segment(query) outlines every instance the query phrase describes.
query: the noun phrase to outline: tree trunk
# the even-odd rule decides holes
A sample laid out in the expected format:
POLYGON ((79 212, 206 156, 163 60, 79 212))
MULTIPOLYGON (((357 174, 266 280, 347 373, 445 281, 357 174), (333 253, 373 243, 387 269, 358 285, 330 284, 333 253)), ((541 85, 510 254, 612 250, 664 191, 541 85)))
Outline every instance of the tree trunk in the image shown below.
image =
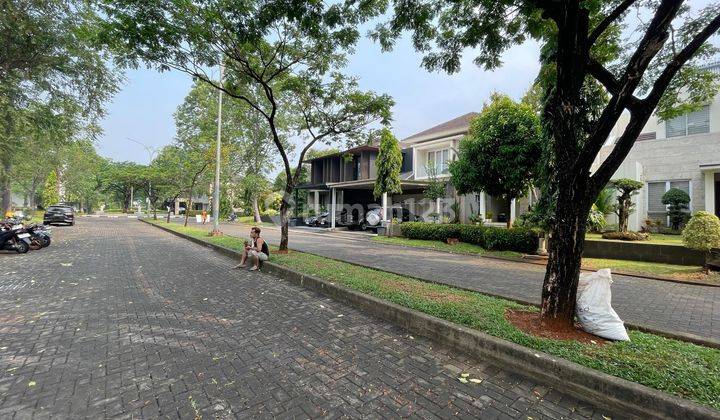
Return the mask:
POLYGON ((253 211, 254 219, 255 223, 261 223, 261 219, 258 202, 257 197, 253 197, 252 202, 253 211))
POLYGON ((170 210, 167 211, 167 216, 166 223, 170 223, 170 210))
POLYGON ((281 237, 279 249, 280 252, 287 252, 288 248, 289 238, 289 223, 288 212, 291 202, 293 187, 291 182, 287 182, 284 195, 281 204, 280 208, 281 230, 281 237))
POLYGON ((585 192, 584 188, 569 184, 561 185, 555 209, 556 220, 551 229, 548 249, 549 257, 542 292, 542 317, 544 321, 548 321, 560 326, 572 326, 576 305, 576 296, 587 225, 587 217, 590 207, 583 198, 585 192))
POLYGON ((185 215, 184 226, 186 227, 188 223, 188 219, 190 210, 192 207, 192 199, 190 194, 189 196, 191 197, 188 199, 188 203, 185 211, 185 215))
POLYGON ((3 163, 3 172, 1 175, 0 180, 2 183, 1 187, 2 193, 2 213, 0 216, 4 217, 5 213, 10 210, 11 206, 11 197, 10 174, 11 167, 10 163, 3 163))

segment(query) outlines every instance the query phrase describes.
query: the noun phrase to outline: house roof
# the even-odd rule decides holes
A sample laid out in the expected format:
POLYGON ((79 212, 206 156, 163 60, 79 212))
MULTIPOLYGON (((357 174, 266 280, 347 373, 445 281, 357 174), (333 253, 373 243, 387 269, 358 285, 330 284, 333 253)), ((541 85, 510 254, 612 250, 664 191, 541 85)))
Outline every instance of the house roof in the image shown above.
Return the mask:
POLYGON ((467 133, 471 119, 479 113, 475 112, 470 112, 420 132, 403 139, 403 143, 415 143, 421 141, 425 141, 453 135, 467 133))
POLYGON ((322 156, 311 159, 307 159, 303 162, 311 162, 315 160, 328 158, 333 157, 341 156, 347 154, 351 154, 360 153, 366 151, 378 151, 379 149, 378 147, 369 145, 363 145, 352 148, 343 151, 322 156))

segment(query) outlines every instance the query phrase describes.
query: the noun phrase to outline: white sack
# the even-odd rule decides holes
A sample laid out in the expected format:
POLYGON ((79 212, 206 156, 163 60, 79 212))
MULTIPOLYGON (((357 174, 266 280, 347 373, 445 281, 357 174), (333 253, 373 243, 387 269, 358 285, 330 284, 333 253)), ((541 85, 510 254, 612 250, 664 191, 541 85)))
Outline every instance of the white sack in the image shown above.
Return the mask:
POLYGON ((611 306, 611 287, 612 281, 610 269, 602 269, 595 273, 581 273, 577 293, 576 315, 583 329, 590 333, 606 339, 618 341, 630 341, 623 322, 611 306))

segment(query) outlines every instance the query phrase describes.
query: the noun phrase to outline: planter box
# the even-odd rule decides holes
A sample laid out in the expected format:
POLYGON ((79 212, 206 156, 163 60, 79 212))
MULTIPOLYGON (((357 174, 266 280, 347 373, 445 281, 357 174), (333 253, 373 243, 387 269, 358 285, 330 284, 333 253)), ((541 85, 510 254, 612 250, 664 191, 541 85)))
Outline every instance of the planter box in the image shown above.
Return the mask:
POLYGON ((378 226, 377 229, 377 234, 380 236, 387 236, 387 227, 383 226, 378 226))
POLYGON ((703 252, 687 248, 683 246, 675 245, 654 244, 639 242, 630 242, 615 240, 586 240, 585 245, 584 256, 592 258, 601 258, 652 262, 670 264, 700 266, 704 265, 705 261, 705 255, 703 252))

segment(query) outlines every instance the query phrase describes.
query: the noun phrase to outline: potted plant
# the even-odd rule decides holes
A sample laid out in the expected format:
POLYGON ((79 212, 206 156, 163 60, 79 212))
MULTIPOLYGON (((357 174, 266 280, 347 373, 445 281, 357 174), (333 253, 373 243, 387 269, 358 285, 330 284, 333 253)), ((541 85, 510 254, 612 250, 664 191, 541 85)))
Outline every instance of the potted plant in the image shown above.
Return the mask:
POLYGON ((488 223, 492 222, 493 214, 493 212, 491 211, 486 211, 485 215, 486 219, 486 223, 488 223))

